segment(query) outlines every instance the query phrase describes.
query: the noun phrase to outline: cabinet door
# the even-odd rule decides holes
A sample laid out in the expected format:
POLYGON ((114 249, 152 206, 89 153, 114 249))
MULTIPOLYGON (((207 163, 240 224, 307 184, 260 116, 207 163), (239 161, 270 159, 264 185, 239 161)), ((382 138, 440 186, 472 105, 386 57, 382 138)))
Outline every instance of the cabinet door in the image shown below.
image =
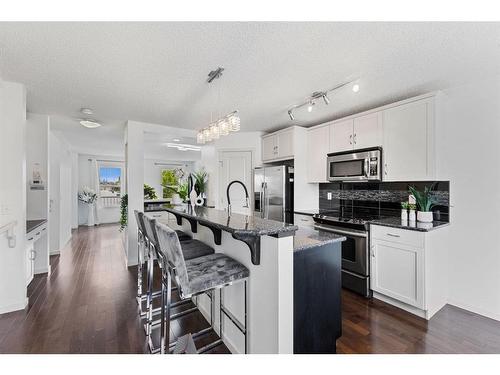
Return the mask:
POLYGON ((293 158, 294 154, 294 149, 293 145, 294 141, 294 132, 293 128, 288 130, 277 134, 277 158, 283 158, 288 157, 293 158))
POLYGON ((32 281, 34 274, 34 254, 35 256, 34 249, 33 240, 29 240, 31 241, 27 241, 26 248, 25 260, 26 262, 25 275, 26 285, 27 285, 32 281))
POLYGON ((372 147, 381 146, 382 144, 382 125, 381 127, 382 113, 378 112, 355 118, 354 117, 353 124, 353 139, 354 149, 360 149, 372 147))
POLYGON ((423 258, 424 251, 420 248, 413 247, 408 245, 378 240, 372 240, 371 251, 371 288, 375 291, 405 303, 419 308, 424 309, 424 280, 423 267, 424 263, 423 258))
POLYGON ((353 119, 337 122, 331 125, 330 126, 330 152, 338 152, 345 151, 353 149, 353 119))
POLYGON ((277 135, 272 135, 270 136, 262 137, 262 160, 265 161, 274 159, 277 157, 276 136, 277 135))
POLYGON ((312 129, 307 132, 307 175, 309 183, 322 182, 327 182, 326 163, 327 155, 329 151, 329 126, 323 126, 318 128, 312 129))
POLYGON ((428 138, 428 101, 424 100, 388 109, 383 112, 383 122, 384 180, 392 181, 403 180, 421 180, 429 178, 428 163, 428 146, 427 142, 428 138))

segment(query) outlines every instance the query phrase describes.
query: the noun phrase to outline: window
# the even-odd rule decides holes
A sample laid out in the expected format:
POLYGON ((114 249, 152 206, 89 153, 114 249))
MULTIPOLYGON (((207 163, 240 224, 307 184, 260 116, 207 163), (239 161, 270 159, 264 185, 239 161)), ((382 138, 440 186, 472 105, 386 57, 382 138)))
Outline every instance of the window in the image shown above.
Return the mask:
POLYGON ((99 167, 99 188, 101 197, 121 197, 121 181, 122 169, 119 167, 99 167))
POLYGON ((167 170, 162 170, 161 175, 161 180, 162 180, 161 184, 163 188, 163 198, 172 198, 172 196, 176 191, 179 184, 179 182, 178 173, 173 169, 169 169, 167 170))

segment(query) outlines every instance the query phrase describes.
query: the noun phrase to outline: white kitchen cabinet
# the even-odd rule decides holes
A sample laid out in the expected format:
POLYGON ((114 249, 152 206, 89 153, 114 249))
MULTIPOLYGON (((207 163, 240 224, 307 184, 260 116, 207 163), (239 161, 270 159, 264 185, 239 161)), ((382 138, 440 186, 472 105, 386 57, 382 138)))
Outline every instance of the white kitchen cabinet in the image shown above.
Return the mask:
POLYGON ((353 143, 354 149, 361 149, 380 146, 382 143, 382 112, 369 113, 371 114, 353 118, 353 143))
POLYGON ((440 228, 427 232, 422 232, 376 225, 370 225, 370 282, 374 297, 401 308, 424 318, 429 319, 447 303, 448 273, 448 251, 447 240, 448 232, 447 227, 440 228))
POLYGON ((324 126, 316 127, 308 130, 307 135, 307 182, 312 183, 327 182, 327 176, 326 165, 327 155, 329 152, 329 137, 330 129, 328 125, 324 126))
POLYGON ((371 286, 372 290, 393 298, 410 305, 423 309, 423 265, 424 249, 409 245, 376 239, 371 242, 371 286))
POLYGON ((433 122, 433 101, 430 99, 424 99, 387 109, 383 111, 383 151, 384 173, 383 180, 390 181, 421 180, 433 178, 433 146, 432 142, 433 122))
POLYGON ((330 125, 330 152, 339 152, 351 150, 353 149, 353 119, 350 119, 342 121, 338 121, 330 125))
POLYGON ((269 162, 282 160, 293 159, 294 157, 294 128, 289 128, 264 136, 262 138, 262 158, 263 162, 269 162))

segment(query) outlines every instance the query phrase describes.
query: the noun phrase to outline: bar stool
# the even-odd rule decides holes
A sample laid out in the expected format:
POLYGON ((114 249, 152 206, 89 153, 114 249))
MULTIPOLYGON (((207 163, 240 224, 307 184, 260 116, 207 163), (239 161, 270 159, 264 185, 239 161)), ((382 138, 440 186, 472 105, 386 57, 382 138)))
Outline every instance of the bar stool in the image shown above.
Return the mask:
MULTIPOLYGON (((137 295, 136 299, 139 307, 140 316, 145 316, 147 312, 142 310, 142 302, 147 301, 147 293, 143 293, 143 266, 145 262, 149 266, 150 246, 150 241, 147 235, 146 229, 144 225, 144 213, 134 209, 134 213, 138 228, 138 262, 137 285, 137 295)), ((175 233, 177 233, 181 242, 191 240, 191 236, 179 230, 175 233)), ((162 291, 157 291, 152 293, 151 298, 159 297, 162 291)))
MULTIPOLYGON (((248 303, 247 282, 249 271, 245 266, 232 258, 220 253, 211 254, 189 260, 185 259, 177 234, 169 227, 159 222, 155 222, 156 235, 158 239, 159 251, 163 263, 162 268, 161 340, 160 349, 161 353, 169 353, 170 324, 171 318, 170 313, 171 305, 171 287, 172 275, 177 285, 180 298, 187 299, 208 292, 211 296, 211 326, 213 330, 214 290, 220 289, 220 339, 207 347, 211 348, 223 342, 223 314, 229 318, 243 334, 245 338, 245 353, 248 353, 248 328, 247 307, 248 303), (224 307, 222 289, 227 286, 232 285, 239 282, 244 282, 244 325, 239 320, 224 307)), ((199 350, 202 352, 208 348, 206 347, 199 350)))
MULTIPOLYGON (((161 269, 164 263, 162 260, 162 253, 158 251, 159 248, 155 225, 156 220, 151 218, 144 214, 142 218, 149 242, 148 273, 146 306, 147 310, 146 319, 146 331, 151 351, 153 352, 158 351, 154 348, 150 337, 153 327, 160 325, 161 320, 153 320, 153 313, 161 311, 161 307, 157 309, 153 309, 152 304, 153 289, 154 271, 154 265, 153 261, 156 255, 160 269, 161 269)), ((200 241, 189 237, 180 242, 182 252, 187 259, 193 259, 214 253, 214 249, 200 241)), ((197 310, 195 307, 176 313, 172 320, 197 310)), ((171 307, 174 307, 189 303, 190 299, 186 299, 173 303, 171 307)), ((176 230, 175 232, 177 236, 185 234, 184 232, 176 230)))

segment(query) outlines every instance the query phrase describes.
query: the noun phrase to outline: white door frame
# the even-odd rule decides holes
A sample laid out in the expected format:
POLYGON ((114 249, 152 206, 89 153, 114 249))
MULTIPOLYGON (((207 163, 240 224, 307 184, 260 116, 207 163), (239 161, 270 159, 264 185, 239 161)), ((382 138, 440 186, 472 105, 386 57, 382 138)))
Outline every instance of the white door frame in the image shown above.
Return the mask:
POLYGON ((225 152, 250 152, 251 156, 251 173, 250 180, 251 182, 249 187, 247 187, 250 200, 250 209, 253 213, 253 198, 254 194, 253 183, 254 178, 255 158, 256 148, 221 148, 217 149, 218 153, 217 160, 217 180, 218 192, 219 196, 217 198, 216 202, 217 202, 216 206, 220 204, 220 194, 224 194, 223 187, 221 190, 220 182, 219 167, 222 160, 222 154, 225 152))

